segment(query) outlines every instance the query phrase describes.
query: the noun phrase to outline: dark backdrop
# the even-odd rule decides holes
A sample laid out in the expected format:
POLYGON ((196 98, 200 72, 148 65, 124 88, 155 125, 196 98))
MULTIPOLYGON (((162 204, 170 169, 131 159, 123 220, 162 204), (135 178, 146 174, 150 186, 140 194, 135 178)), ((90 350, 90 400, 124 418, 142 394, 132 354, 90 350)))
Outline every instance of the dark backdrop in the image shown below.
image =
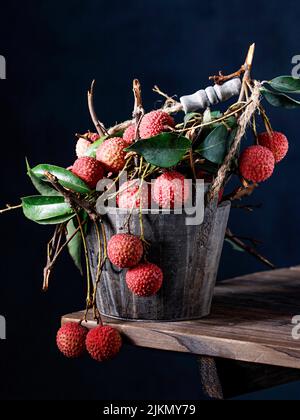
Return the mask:
MULTIPOLYGON (((18 202, 18 196, 32 195, 33 189, 25 174, 24 155, 34 164, 44 162, 67 166, 74 160, 74 133, 93 129, 86 107, 86 91, 92 79, 97 78, 97 111, 106 125, 129 118, 132 105, 131 82, 134 77, 140 77, 144 88, 145 104, 150 111, 157 99, 150 89, 155 83, 171 94, 186 94, 206 86, 208 76, 221 69, 227 72, 235 71, 243 61, 250 42, 256 41, 257 45, 254 73, 257 78, 264 79, 291 72, 291 57, 300 53, 299 38, 300 3, 295 1, 256 1, 243 3, 239 1, 159 0, 146 1, 120 0, 26 1, 11 0, 1 6, 0 27, 0 54, 7 58, 7 81, 0 81, 1 137, 1 205, 18 202)), ((41 293, 42 270, 45 260, 45 244, 52 230, 27 222, 19 212, 1 217, 0 313, 7 318, 8 340, 0 342, 1 398, 18 399, 196 399, 201 397, 195 359, 191 356, 125 348, 120 357, 108 364, 98 365, 89 360, 69 362, 59 355, 54 344, 56 331, 62 314, 83 308, 83 282, 66 254, 57 267, 50 291, 46 296, 41 293)), ((300 154, 299 137, 299 112, 269 109, 275 128, 286 132, 291 144, 290 156, 278 168, 274 177, 260 188, 252 201, 265 204, 256 214, 247 214, 236 210, 231 213, 231 228, 243 235, 251 235, 264 240, 263 250, 280 267, 299 263, 299 196, 298 175, 300 154)), ((221 265, 220 279, 262 269, 260 264, 247 255, 236 254, 226 245, 221 265)), ((284 388, 279 396, 289 396, 289 388, 284 388)))

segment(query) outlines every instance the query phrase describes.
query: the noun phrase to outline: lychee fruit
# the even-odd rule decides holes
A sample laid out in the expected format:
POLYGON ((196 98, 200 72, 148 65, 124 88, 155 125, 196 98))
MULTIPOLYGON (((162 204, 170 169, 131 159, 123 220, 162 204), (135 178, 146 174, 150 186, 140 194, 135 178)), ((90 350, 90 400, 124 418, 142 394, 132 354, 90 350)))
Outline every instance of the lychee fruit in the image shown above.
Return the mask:
POLYGON ((157 265, 150 263, 143 263, 129 270, 126 275, 126 282, 129 288, 132 292, 138 296, 143 297, 149 297, 155 295, 159 291, 162 286, 163 280, 163 273, 161 269, 157 265))
POLYGON ((181 207, 189 200, 191 192, 190 188, 183 175, 175 171, 171 171, 163 174, 155 180, 153 188, 153 199, 161 208, 166 209, 172 209, 181 207))
POLYGON ((71 322, 67 323, 60 328, 57 334, 56 342, 59 349, 67 358, 76 358, 80 357, 84 353, 86 349, 85 344, 86 337, 88 333, 88 330, 77 323, 71 322))
POLYGON ((122 346, 122 339, 120 333, 115 329, 109 326, 99 326, 89 332, 86 338, 86 348, 91 357, 98 362, 102 362, 107 361, 115 357, 119 352, 122 346))
POLYGON ((148 208, 151 200, 149 185, 144 181, 141 186, 140 180, 132 180, 125 183, 121 185, 119 194, 117 196, 117 204, 120 209, 125 209, 148 208))
POLYGON ((265 181, 271 177, 274 171, 275 165, 275 159, 273 154, 268 148, 261 146, 251 146, 244 151, 240 156, 239 165, 240 174, 247 180, 252 182, 257 183, 265 181))
POLYGON ((74 174, 84 181, 90 188, 94 189, 99 181, 104 177, 104 171, 101 163, 94 158, 90 157, 82 157, 75 162, 72 168, 72 173, 74 174))
POLYGON ((78 139, 76 146, 76 154, 78 158, 84 157, 86 154, 90 146, 101 137, 96 133, 92 133, 88 132, 78 139))
POLYGON ((134 142, 136 135, 136 126, 137 125, 133 124, 126 129, 123 135, 123 138, 125 142, 129 145, 130 145, 134 142))
POLYGON ((123 138, 111 138, 106 140, 98 149, 96 153, 96 157, 99 162, 103 165, 108 172, 117 173, 123 169, 125 165, 126 161, 125 159, 126 155, 126 151, 124 149, 128 147, 128 145, 123 138))
POLYGON ((273 152, 275 158, 275 162, 278 163, 284 159, 288 152, 289 148, 289 143, 287 137, 283 134, 279 132, 275 132, 267 133, 269 132, 264 132, 258 136, 258 142, 260 145, 265 147, 272 151, 272 154, 273 152))
POLYGON ((175 127, 175 120, 167 113, 163 111, 153 111, 145 115, 142 120, 140 126, 140 135, 142 139, 146 139, 160 134, 166 132, 175 127))
POLYGON ((135 266, 141 261, 144 251, 143 245, 141 240, 136 236, 128 234, 117 234, 112 237, 109 242, 107 248, 109 260, 118 268, 130 268, 135 266))

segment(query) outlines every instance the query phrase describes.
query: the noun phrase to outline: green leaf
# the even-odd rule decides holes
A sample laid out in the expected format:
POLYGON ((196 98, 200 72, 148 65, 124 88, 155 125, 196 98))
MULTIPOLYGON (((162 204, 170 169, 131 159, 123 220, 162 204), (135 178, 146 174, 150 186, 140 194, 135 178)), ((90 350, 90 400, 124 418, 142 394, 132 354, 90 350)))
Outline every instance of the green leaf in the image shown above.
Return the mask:
MULTIPOLYGON (((82 258, 82 238, 81 233, 79 230, 78 232, 74 237, 68 244, 68 251, 76 266, 79 270, 81 274, 83 274, 81 256, 82 258)), ((66 238, 67 240, 72 237, 72 236, 75 232, 79 226, 76 218, 72 218, 74 219, 70 220, 67 226, 67 233, 66 238)))
POLYGON ((261 89, 261 92, 267 101, 272 105, 276 107, 282 107, 288 109, 295 109, 300 107, 300 102, 295 100, 292 98, 282 93, 276 93, 269 90, 264 87, 264 88, 261 89))
POLYGON ((56 177, 61 185, 73 191, 83 194, 87 194, 91 192, 90 188, 79 178, 70 171, 60 167, 46 164, 41 164, 32 169, 33 174, 38 178, 43 181, 47 182, 47 178, 45 176, 45 171, 49 172, 56 177))
POLYGON ((229 132, 226 127, 222 124, 214 129, 206 138, 199 148, 195 150, 197 152, 201 154, 201 156, 213 163, 222 164, 224 160, 228 150, 228 144, 229 132))
POLYGON ((199 116, 201 115, 198 113, 193 112, 186 114, 184 118, 184 126, 185 128, 189 121, 191 121, 194 117, 199 116))
POLYGON ((97 150, 104 142, 106 140, 113 137, 122 137, 124 132, 125 131, 120 131, 113 135, 106 135, 102 137, 91 145, 88 149, 85 155, 85 156, 90 157, 96 157, 96 152, 97 150))
POLYGON ((186 153, 191 148, 191 144, 190 140, 182 136, 179 136, 175 133, 164 133, 157 136, 144 140, 140 140, 125 150, 129 152, 135 152, 144 157, 147 162, 158 167, 165 168, 169 168, 178 164, 186 153))
POLYGON ((90 146, 85 154, 85 156, 90 157, 96 157, 96 152, 97 150, 105 140, 106 140, 110 137, 107 135, 100 138, 100 139, 96 141, 90 146))
POLYGON ((29 176, 33 184, 36 189, 41 195, 48 196, 60 196, 61 194, 53 188, 47 183, 43 181, 34 174, 31 168, 27 159, 26 157, 27 176, 28 175, 29 176))
POLYGON ((274 79, 267 83, 274 89, 282 93, 300 93, 300 78, 295 78, 291 76, 281 76, 274 79))
POLYGON ((34 196, 22 198, 23 211, 25 216, 29 219, 40 224, 58 224, 70 220, 74 215, 72 208, 66 203, 63 197, 54 197, 34 196))
POLYGON ((243 253, 246 251, 244 249, 240 247, 231 240, 232 239, 226 238, 225 241, 231 245, 234 251, 237 251, 243 253))

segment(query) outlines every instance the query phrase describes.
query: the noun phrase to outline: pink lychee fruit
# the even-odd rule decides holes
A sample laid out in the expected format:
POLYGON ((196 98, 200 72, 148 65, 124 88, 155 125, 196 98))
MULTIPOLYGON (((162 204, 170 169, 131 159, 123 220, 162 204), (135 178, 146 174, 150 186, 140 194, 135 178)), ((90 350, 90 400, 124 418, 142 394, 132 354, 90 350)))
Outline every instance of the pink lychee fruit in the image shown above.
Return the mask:
POLYGON ((275 162, 278 163, 284 159, 288 152, 289 148, 289 143, 287 137, 283 134, 279 132, 273 132, 269 133, 267 132, 258 135, 258 142, 260 145, 265 147, 272 151, 273 154, 275 158, 275 162))
POLYGON ((90 188, 94 189, 99 181, 104 177, 104 171, 101 163, 94 158, 90 157, 82 157, 76 161, 72 167, 72 173, 74 174, 84 181, 90 188))
POLYGON ((115 329, 109 326, 100 326, 92 330, 91 329, 86 338, 86 348, 91 357, 98 362, 102 362, 107 361, 112 359, 119 353, 122 346, 122 339, 120 333, 115 329))
POLYGON ((147 297, 155 295, 161 289, 163 282, 163 273, 161 269, 157 265, 150 263, 143 263, 129 270, 126 275, 126 282, 129 289, 136 295, 142 297, 147 297))
POLYGON ((107 172, 117 173, 123 169, 126 163, 125 156, 126 158, 126 153, 125 149, 129 146, 124 140, 125 139, 115 137, 117 138, 110 138, 103 142, 98 149, 96 153, 96 157, 99 162, 104 166, 107 172))
POLYGON ((132 180, 127 182, 126 182, 120 186, 120 190, 117 196, 117 204, 119 208, 124 209, 129 209, 144 208, 142 209, 148 208, 151 200, 149 185, 144 181, 141 186, 141 180, 132 180))
POLYGON ((140 135, 142 139, 146 139, 155 136, 164 132, 170 131, 170 129, 175 127, 175 120, 167 113, 163 111, 153 111, 149 113, 144 116, 140 125, 140 135))
POLYGON ((129 145, 130 145, 134 142, 136 135, 136 126, 137 125, 133 124, 126 129, 123 135, 123 138, 125 142, 129 145))
POLYGON ((183 175, 175 171, 171 171, 163 174, 155 180, 153 188, 153 198, 156 203, 163 209, 172 209, 182 207, 183 204, 187 203, 189 199, 191 194, 191 190, 183 175))
POLYGON ((136 236, 129 234, 117 234, 112 237, 109 242, 107 247, 108 255, 109 260, 118 268, 130 268, 136 266, 141 260, 143 256, 144 250, 142 241, 136 236))
POLYGON ((68 358, 77 358, 84 354, 85 350, 86 350, 85 346, 85 342, 88 331, 87 329, 83 327, 79 324, 74 322, 69 322, 71 323, 67 323, 60 328, 57 334, 56 341, 59 350, 68 358))
POLYGON ((78 139, 76 146, 76 154, 78 158, 84 157, 86 154, 90 146, 96 141, 100 138, 99 134, 95 133, 88 132, 78 139))
POLYGON ((274 171, 275 165, 275 159, 273 154, 268 148, 261 146, 251 146, 246 149, 240 156, 239 165, 240 174, 247 180, 255 183, 259 183, 265 181, 271 177, 274 171))

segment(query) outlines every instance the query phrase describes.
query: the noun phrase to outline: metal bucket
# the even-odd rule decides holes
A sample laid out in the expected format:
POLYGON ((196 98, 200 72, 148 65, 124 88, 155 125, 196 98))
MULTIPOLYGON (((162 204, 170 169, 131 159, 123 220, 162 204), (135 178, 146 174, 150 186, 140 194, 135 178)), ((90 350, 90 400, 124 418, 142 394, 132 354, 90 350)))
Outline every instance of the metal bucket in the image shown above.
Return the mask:
MULTIPOLYGON (((210 313, 213 294, 231 205, 226 202, 219 206, 205 208, 204 224, 197 226, 186 226, 186 214, 147 214, 143 216, 144 223, 145 237, 151 244, 148 261, 157 264, 162 270, 164 274, 163 286, 157 295, 149 298, 144 298, 133 295, 126 285, 126 270, 118 270, 107 260, 101 282, 98 288, 97 301, 98 307, 102 315, 113 318, 133 320, 172 321, 198 319, 206 316, 210 313)), ((128 221, 128 215, 116 208, 113 214, 108 214, 105 221, 108 239, 118 233, 127 233, 125 226, 128 221)), ((87 237, 88 243, 93 280, 96 281, 99 247, 94 226, 87 237)), ((139 214, 133 214, 130 218, 130 233, 140 235, 139 214)))

